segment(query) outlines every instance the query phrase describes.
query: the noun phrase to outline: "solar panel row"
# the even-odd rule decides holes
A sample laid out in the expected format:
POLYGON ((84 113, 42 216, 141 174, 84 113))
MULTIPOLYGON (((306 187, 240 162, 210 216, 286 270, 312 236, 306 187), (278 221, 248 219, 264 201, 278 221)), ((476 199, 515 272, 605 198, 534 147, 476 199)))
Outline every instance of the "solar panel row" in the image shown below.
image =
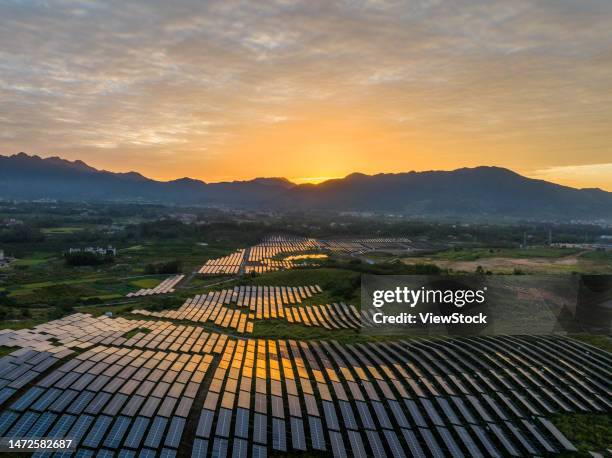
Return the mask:
MULTIPOLYGON (((204 331, 200 328, 149 321, 152 332, 116 340, 118 346, 96 345, 54 370, 43 370, 44 376, 33 386, 20 388, 0 415, 0 434, 29 434, 44 438, 49 434, 67 434, 76 439, 84 453, 148 453, 156 451, 165 455, 177 453, 192 406, 200 412, 193 452, 258 456, 270 451, 328 451, 336 455, 430 456, 535 455, 575 448, 545 417, 551 412, 611 412, 609 382, 612 366, 610 356, 569 339, 545 337, 478 337, 444 340, 383 342, 346 345, 331 341, 300 342, 291 340, 239 339, 204 331), (203 405, 193 405, 196 394, 206 391, 203 405), (147 345, 161 346, 165 349, 147 349, 147 345)), ((21 368, 33 361, 45 363, 47 357, 31 349, 20 350, 0 360, 0 378, 8 374, 19 379, 21 368)), ((102 333, 113 333, 123 324, 102 327, 102 333)))
POLYGON ((171 293, 175 291, 174 287, 181 281, 182 281, 185 276, 186 275, 181 274, 172 276, 165 279, 159 284, 153 288, 142 288, 135 292, 131 292, 126 295, 126 297, 138 297, 171 293))

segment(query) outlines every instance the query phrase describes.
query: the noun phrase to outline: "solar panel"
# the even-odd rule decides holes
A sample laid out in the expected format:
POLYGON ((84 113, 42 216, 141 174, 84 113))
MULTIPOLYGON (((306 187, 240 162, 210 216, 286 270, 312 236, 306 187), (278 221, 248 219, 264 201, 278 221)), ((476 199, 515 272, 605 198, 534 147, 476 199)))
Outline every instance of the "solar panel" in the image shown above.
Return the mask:
POLYGON ((119 416, 111 428, 107 437, 104 442, 104 446, 108 448, 115 449, 119 448, 122 440, 131 423, 131 419, 127 417, 123 416, 119 416))
POLYGON ((196 432, 196 436, 206 438, 210 437, 210 433, 214 416, 214 412, 206 409, 204 409, 201 414, 196 432))
POLYGON ((443 427, 436 427, 437 430, 451 455, 456 458, 462 458, 464 455, 460 449, 447 428, 443 427))
POLYGON ((433 406, 432 402, 428 399, 420 399, 420 401, 428 415, 432 423, 437 426, 444 426, 444 423, 439 415, 433 406))
POLYGON ((420 427, 426 427, 427 425, 424 418, 420 412, 415 401, 408 399, 404 399, 404 402, 407 407, 410 414, 415 424, 420 427))
POLYGON ((226 439, 219 438, 215 438, 212 448, 211 454, 211 458, 224 458, 227 456, 228 442, 226 439))
POLYGON ((128 398, 128 396, 124 394, 118 393, 111 398, 109 403, 105 407, 103 410, 103 413, 108 415, 113 416, 117 415, 120 409, 128 398))
POLYGON ((460 425, 461 423, 448 401, 444 398, 440 397, 436 397, 436 400, 445 415, 451 424, 460 425))
MULTIPOLYGON (((78 449, 75 455, 76 458, 90 458, 94 457, 94 452, 90 450, 82 449, 78 449)), ((108 458, 112 457, 115 455, 113 453, 105 450, 98 450, 96 456, 102 456, 108 458)))
POLYGON ((164 435, 164 432, 169 419, 162 417, 157 416, 152 420, 151 426, 145 439, 144 444, 146 447, 150 447, 154 449, 158 448, 164 435))
MULTIPOLYGON (((393 429, 393 427, 383 405, 380 401, 372 401, 371 404, 375 411, 376 416, 382 428, 393 429)), ((369 428, 372 429, 377 429, 375 428, 369 428)))
POLYGON ((528 452, 529 454, 534 455, 538 454, 538 452, 535 448, 524 435, 520 429, 517 426, 510 422, 504 422, 508 428, 518 440, 521 444, 528 452))
POLYGON ((299 399, 297 396, 289 395, 288 398, 288 402, 290 415, 297 417, 301 417, 302 416, 301 409, 299 401, 299 399))
POLYGON ((108 416, 99 416, 96 420, 91 429, 83 441, 83 445, 89 447, 93 448, 97 448, 100 444, 104 435, 109 428, 112 422, 113 418, 108 416))
POLYGON ((138 412, 141 406, 144 402, 146 398, 141 396, 133 395, 135 396, 130 396, 129 401, 125 405, 122 410, 121 414, 128 416, 135 416, 138 412))
POLYGON ((64 372, 59 371, 61 370, 57 370, 52 372, 39 382, 38 381, 38 386, 42 386, 46 388, 51 386, 52 385, 64 376, 64 372))
POLYGON ((9 411, 4 411, 0 417, 0 436, 4 436, 5 433, 19 416, 17 413, 9 411))
POLYGON ((347 458, 347 455, 342 436, 339 432, 335 431, 329 431, 330 439, 331 443, 331 447, 334 458, 347 458))
POLYGON ((200 386, 199 383, 198 383, 193 380, 191 382, 187 383, 185 391, 183 394, 183 396, 194 398, 196 397, 198 390, 200 386))
POLYGON ((33 412, 26 412, 18 419, 11 429, 7 432, 7 437, 24 437, 25 433, 32 427, 38 418, 40 414, 33 412))
MULTIPOLYGON (((58 396, 62 394, 62 390, 54 388, 49 389, 32 404, 31 409, 37 411, 41 412, 45 411, 50 404, 55 401, 58 396)), ((0 404, 3 402, 0 398, 0 404)))
POLYGON ((419 432, 423 437, 431 455, 436 458, 446 458, 444 453, 438 444, 438 443, 429 429, 423 428, 419 428, 419 432))
POLYGON ((253 441, 263 444, 267 444, 267 417, 261 414, 255 413, 254 417, 253 436, 253 441))
POLYGON ((391 450, 392 454, 395 458, 404 458, 406 457, 405 453, 397 436, 394 431, 388 430, 383 431, 385 438, 386 442, 391 450))
POLYGON ((38 419, 29 431, 25 435, 28 439, 33 438, 37 438, 44 437, 46 432, 48 431, 52 424, 58 416, 50 412, 44 412, 38 419))
POLYGON ((373 456, 386 456, 386 453, 378 432, 369 430, 366 433, 370 447, 371 447, 373 452, 373 456))
POLYGON ((300 418, 291 417, 290 421, 292 442, 292 448, 299 450, 306 450, 306 444, 304 431, 303 426, 303 422, 300 418))
POLYGON ((95 395, 95 394, 89 391, 83 391, 73 400, 69 404, 66 409, 66 413, 77 414, 81 414, 86 405, 88 404, 95 395))
POLYGON ((0 404, 3 404, 18 390, 11 388, 6 387, 1 390, 0 391, 0 404))
POLYGON ((117 375, 115 375, 112 379, 103 389, 105 392, 112 393, 110 394, 115 393, 121 388, 125 381, 126 380, 117 375))
POLYGON ((84 413, 95 415, 101 412, 102 409, 111 397, 112 395, 108 393, 104 392, 99 392, 94 398, 87 406, 84 410, 84 413))
POLYGON ((232 417, 232 411, 225 408, 220 408, 217 421, 217 425, 215 433, 218 436, 225 437, 229 437, 230 429, 230 425, 232 417))
POLYGON ((483 456, 478 447, 470 435, 464 427, 460 426, 453 426, 458 435, 461 440, 468 450, 470 456, 478 458, 483 456))
POLYGON ((283 400, 282 398, 278 396, 272 395, 270 398, 272 411, 272 415, 275 417, 280 418, 284 418, 284 409, 283 400))
POLYGON ((233 443, 232 458, 246 458, 248 453, 248 441, 241 439, 238 438, 233 441, 233 443))
POLYGON ((179 448, 180 442, 186 422, 185 418, 177 417, 173 417, 170 424, 165 440, 164 445, 168 447, 175 448, 179 448))
POLYGON ((465 405, 465 404, 461 398, 454 396, 451 399, 467 422, 470 423, 475 424, 477 423, 475 419, 465 405))
POLYGON ((253 446, 252 453, 252 458, 267 458, 267 449, 266 447, 254 444, 253 446))
POLYGON ((389 400, 388 403, 391 409, 396 420, 400 427, 405 428, 409 427, 409 424, 402 410, 398 401, 394 400, 389 400))
POLYGON ((316 450, 320 450, 325 451, 326 447, 322 424, 320 418, 311 416, 307 417, 309 418, 310 434, 313 448, 316 450))
POLYGON ((196 438, 193 443, 191 458, 206 458, 208 449, 208 440, 196 438))
POLYGON ((174 409, 175 404, 177 403, 177 399, 172 397, 167 396, 163 401, 157 413, 157 415, 166 417, 170 417, 174 409))
POLYGON ((484 446, 486 453, 490 456, 494 458, 501 458, 502 455, 493 444, 485 431, 481 426, 475 425, 469 425, 484 446))
POLYGON ((273 418, 272 421, 272 445, 273 449, 281 451, 286 451, 286 436, 285 423, 283 419, 273 418))
POLYGON ((372 418, 370 412, 366 403, 362 401, 356 401, 355 403, 360 417, 362 421, 363 426, 367 429, 375 430, 376 427, 372 418))
POLYGON ((413 457, 418 458, 426 458, 427 456, 421 447, 417 438, 413 431, 410 429, 402 429, 401 431, 413 457))
POLYGON ((165 382, 159 382, 156 386, 152 393, 152 395, 160 398, 163 398, 166 394, 170 386, 171 385, 165 382))
POLYGON ((520 456, 522 455, 514 446, 500 427, 496 424, 489 424, 490 429, 504 447, 508 453, 513 456, 520 456))
POLYGON ((64 414, 59 417, 54 425, 50 431, 46 435, 47 438, 62 438, 67 436, 67 432, 74 423, 76 421, 77 417, 68 414, 64 414))
POLYGON ((335 407, 333 403, 328 401, 324 401, 322 402, 324 414, 328 430, 329 429, 339 431, 340 429, 337 416, 336 414, 335 407))
POLYGON ((473 408, 477 411, 481 418, 485 420, 487 422, 493 422, 493 420, 486 410, 484 408, 480 402, 476 397, 472 395, 467 395, 467 399, 471 404, 473 408))
POLYGON ((367 458, 368 456, 365 449, 360 433, 356 431, 348 431, 349 440, 351 447, 352 451, 352 455, 356 458, 367 458))
POLYGON ((244 438, 248 438, 249 424, 249 410, 238 407, 236 415, 235 431, 234 435, 238 437, 244 438))
MULTIPOLYGON (((87 388, 88 390, 96 392, 101 390, 108 382, 111 378, 107 376, 103 375, 98 375, 93 381, 87 388)), ((55 385, 61 388, 66 388, 66 386, 60 386, 60 383, 55 385)))
POLYGON ((141 450, 138 456, 140 457, 138 458, 154 458, 157 456, 157 452, 154 450, 146 448, 145 448, 141 450))
POLYGON ((82 438, 85 434, 94 420, 94 417, 87 415, 80 415, 77 419, 70 430, 66 437, 73 439, 75 444, 79 444, 82 438))
POLYGON ((147 418, 139 416, 135 419, 130 428, 130 431, 125 441, 125 446, 132 449, 138 449, 143 439, 145 433, 151 420, 147 418))
POLYGON ((151 397, 147 397, 146 401, 140 412, 140 415, 151 418, 153 417, 158 406, 162 401, 158 398, 150 396, 151 397))
POLYGON ((266 414, 267 412, 267 400, 266 396, 260 393, 256 393, 255 396, 255 411, 259 413, 266 414))
POLYGON ((47 390, 43 389, 45 388, 37 387, 36 386, 31 388, 11 405, 11 410, 21 411, 25 410, 47 390))
POLYGON ((186 418, 188 415, 191 409, 192 403, 193 405, 194 399, 192 398, 186 397, 182 397, 178 405, 174 414, 178 416, 186 418))
POLYGON ((345 401, 339 401, 340 408, 344 422, 346 428, 355 430, 359 428, 358 427, 352 411, 351 407, 349 403, 345 401))

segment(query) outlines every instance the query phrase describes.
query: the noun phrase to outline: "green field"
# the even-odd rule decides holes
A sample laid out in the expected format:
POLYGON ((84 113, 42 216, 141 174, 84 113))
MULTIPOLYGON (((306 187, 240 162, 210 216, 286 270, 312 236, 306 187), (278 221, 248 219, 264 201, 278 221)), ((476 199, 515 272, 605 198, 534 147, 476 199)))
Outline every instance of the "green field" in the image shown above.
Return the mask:
POLYGON ((95 266, 71 267, 66 264, 62 253, 73 244, 56 242, 62 237, 70 237, 69 230, 76 226, 53 227, 61 230, 62 234, 57 233, 50 235, 44 243, 33 245, 21 245, 17 254, 18 260, 0 272, 0 327, 15 328, 27 327, 77 311, 90 312, 96 315, 109 311, 124 313, 131 308, 153 307, 158 308, 178 307, 188 297, 195 295, 215 279, 194 278, 190 284, 167 297, 141 298, 124 305, 126 293, 153 287, 172 274, 146 275, 146 268, 148 264, 178 261, 182 272, 188 274, 199 267, 208 259, 226 255, 234 251, 238 246, 227 240, 212 242, 204 247, 199 239, 141 240, 137 243, 126 244, 125 250, 119 245, 119 252, 113 263, 95 266))
POLYGON ((10 266, 15 267, 21 267, 25 266, 26 267, 35 266, 43 264, 49 260, 51 256, 40 253, 38 254, 34 254, 28 257, 18 259, 10 266))
POLYGON ((589 414, 570 413, 554 415, 551 420, 568 439, 577 446, 578 450, 585 456, 590 456, 586 453, 591 451, 600 452, 612 448, 612 417, 608 414, 589 414))
POLYGON ((52 227, 48 228, 44 228, 40 230, 45 234, 49 235, 58 234, 72 234, 79 231, 84 230, 84 228, 82 227, 52 227))
POLYGON ((577 254, 581 251, 573 249, 539 247, 530 249, 508 248, 465 248, 448 250, 436 253, 430 256, 432 259, 456 261, 474 261, 485 258, 498 258, 524 259, 539 258, 556 259, 577 254))
POLYGON ((593 261, 599 261, 606 262, 612 264, 612 251, 610 250, 608 251, 588 251, 581 254, 581 258, 593 261))
POLYGON ((154 288, 160 283, 161 279, 155 278, 142 278, 144 279, 135 280, 131 281, 130 284, 138 288, 154 288))

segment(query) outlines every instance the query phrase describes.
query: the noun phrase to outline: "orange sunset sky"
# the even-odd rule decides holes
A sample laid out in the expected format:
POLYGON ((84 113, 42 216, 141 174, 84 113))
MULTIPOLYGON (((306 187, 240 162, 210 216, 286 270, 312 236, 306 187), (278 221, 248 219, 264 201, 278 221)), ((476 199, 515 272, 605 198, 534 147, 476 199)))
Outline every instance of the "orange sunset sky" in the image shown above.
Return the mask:
POLYGON ((482 165, 505 166, 525 175, 578 187, 598 187, 612 191, 612 2, 605 0, 489 0, 485 1, 447 0, 263 1, 259 2, 209 1, 65 1, 59 2, 5 2, 0 8, 0 154, 26 153, 83 160, 93 166, 114 171, 136 170, 152 178, 164 180, 188 176, 210 182, 280 175, 297 182, 314 182, 355 172, 372 173, 455 168, 482 165))

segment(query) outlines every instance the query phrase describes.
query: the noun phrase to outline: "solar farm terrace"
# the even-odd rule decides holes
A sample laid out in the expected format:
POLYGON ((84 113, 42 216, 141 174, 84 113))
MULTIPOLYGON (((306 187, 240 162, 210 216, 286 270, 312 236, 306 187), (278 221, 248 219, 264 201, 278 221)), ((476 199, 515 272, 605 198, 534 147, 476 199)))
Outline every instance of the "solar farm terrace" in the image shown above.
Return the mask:
MULTIPOLYGON (((126 457, 223 457, 310 456, 357 457, 482 457, 573 456, 584 452, 556 419, 569 415, 607 418, 612 411, 612 353, 577 339, 560 336, 522 336, 372 339, 356 333, 364 318, 358 304, 327 301, 330 292, 308 276, 331 255, 351 256, 383 249, 409 249, 411 240, 400 238, 355 238, 340 240, 271 236, 256 244, 204 262, 194 275, 218 279, 216 287, 181 300, 168 309, 136 308, 121 316, 93 315, 79 312, 26 329, 1 329, 0 346, 12 348, 0 361, 0 438, 70 439, 70 450, 37 450, 33 456, 126 457), (303 282, 274 285, 254 282, 259 275, 288 270, 303 282), (272 331, 280 326, 296 334, 277 339, 272 331), (316 339, 300 334, 298 330, 314 330, 316 339)), ((162 295, 171 299, 188 275, 174 275, 162 280, 158 286, 128 293, 128 298, 162 295)), ((610 451, 590 450, 598 457, 610 451)))

